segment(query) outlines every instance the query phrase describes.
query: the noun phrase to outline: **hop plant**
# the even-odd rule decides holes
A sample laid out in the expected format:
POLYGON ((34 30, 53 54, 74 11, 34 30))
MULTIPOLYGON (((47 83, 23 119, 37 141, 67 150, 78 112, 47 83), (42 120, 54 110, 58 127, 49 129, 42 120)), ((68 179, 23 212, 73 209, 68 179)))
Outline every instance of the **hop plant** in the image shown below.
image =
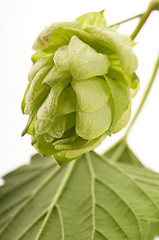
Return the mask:
POLYGON ((33 48, 36 52, 32 57, 33 65, 29 74, 29 83, 22 102, 22 112, 29 115, 29 119, 27 125, 22 134, 29 133, 32 137, 32 144, 43 156, 53 155, 57 162, 61 165, 72 160, 97 147, 107 136, 117 132, 124 128, 130 119, 131 109, 131 98, 135 96, 139 88, 139 80, 137 76, 134 72, 138 67, 137 59, 132 49, 134 42, 127 36, 117 33, 117 28, 107 27, 105 19, 102 12, 96 13, 89 13, 81 16, 72 22, 61 22, 53 24, 42 31, 35 42, 33 48))

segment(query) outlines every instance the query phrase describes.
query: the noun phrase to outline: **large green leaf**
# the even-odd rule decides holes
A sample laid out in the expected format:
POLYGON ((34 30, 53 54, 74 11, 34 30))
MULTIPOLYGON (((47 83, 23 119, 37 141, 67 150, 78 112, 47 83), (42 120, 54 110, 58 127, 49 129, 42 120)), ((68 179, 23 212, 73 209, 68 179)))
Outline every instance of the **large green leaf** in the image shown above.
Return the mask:
POLYGON ((145 168, 121 163, 112 163, 105 158, 98 155, 93 151, 84 155, 79 159, 61 167, 57 166, 54 160, 50 157, 44 158, 39 155, 35 155, 31 160, 31 164, 22 167, 9 174, 4 177, 5 185, 0 188, 0 240, 59 240, 94 240, 121 240, 125 239, 140 240, 153 239, 149 234, 149 227, 152 226, 156 229, 155 225, 149 223, 159 220, 159 198, 158 194, 159 186, 159 174, 153 172, 145 168))
MULTIPOLYGON (((144 167, 132 150, 129 147, 127 143, 125 138, 123 138, 116 143, 104 153, 103 152, 103 156, 108 157, 110 161, 122 163, 131 165, 139 167, 144 167)), ((153 240, 155 236, 159 236, 159 222, 152 222, 150 225, 149 230, 148 237, 147 235, 147 240, 153 240)), ((142 174, 142 170, 139 170, 138 173, 142 174)), ((127 172, 128 169, 126 167, 128 167, 129 166, 125 166, 125 167, 127 172)), ((124 167, 124 165, 122 166, 124 167)), ((129 169, 130 170, 130 167, 129 169)))
POLYGON ((137 157, 129 147, 125 139, 121 139, 110 148, 104 153, 103 152, 103 156, 107 157, 110 161, 123 163, 135 166, 138 166, 143 167, 142 163, 141 163, 137 157))

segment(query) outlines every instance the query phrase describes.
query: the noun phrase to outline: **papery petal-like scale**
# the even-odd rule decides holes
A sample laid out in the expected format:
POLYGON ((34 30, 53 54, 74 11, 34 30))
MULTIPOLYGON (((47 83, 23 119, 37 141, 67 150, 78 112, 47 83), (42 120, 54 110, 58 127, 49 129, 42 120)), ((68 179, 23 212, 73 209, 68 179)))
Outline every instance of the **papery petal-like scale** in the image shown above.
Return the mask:
POLYGON ((94 76, 98 76, 106 74, 108 70, 109 65, 109 61, 106 55, 104 55, 100 53, 98 53, 92 48, 88 45, 84 43, 75 36, 73 36, 69 44, 69 52, 70 70, 73 77, 73 78, 78 79, 86 79, 94 76))
POLYGON ((105 106, 99 110, 91 113, 88 113, 82 112, 80 108, 77 108, 77 110, 76 115, 77 113, 76 122, 76 131, 79 136, 85 139, 93 139, 100 136, 101 135, 108 130, 112 120, 112 116, 111 109, 109 105, 110 104, 105 104, 105 106))
POLYGON ((111 93, 108 85, 104 78, 97 77, 93 77, 88 79, 77 81, 79 80, 73 79, 72 84, 72 86, 76 93, 77 97, 78 103, 82 111, 88 113, 95 112, 104 107, 108 101, 111 93))

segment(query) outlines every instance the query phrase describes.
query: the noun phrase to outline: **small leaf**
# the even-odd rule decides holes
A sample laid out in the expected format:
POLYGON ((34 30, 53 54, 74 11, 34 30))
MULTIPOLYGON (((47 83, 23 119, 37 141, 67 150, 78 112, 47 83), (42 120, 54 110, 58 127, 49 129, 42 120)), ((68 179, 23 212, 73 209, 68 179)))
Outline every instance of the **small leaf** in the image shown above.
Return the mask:
POLYGON ((100 11, 102 12, 93 12, 85 14, 79 17, 75 20, 76 23, 77 21, 80 25, 82 29, 86 29, 84 28, 88 26, 88 25, 92 25, 102 27, 106 27, 106 21, 103 15, 103 12, 105 11, 100 11))

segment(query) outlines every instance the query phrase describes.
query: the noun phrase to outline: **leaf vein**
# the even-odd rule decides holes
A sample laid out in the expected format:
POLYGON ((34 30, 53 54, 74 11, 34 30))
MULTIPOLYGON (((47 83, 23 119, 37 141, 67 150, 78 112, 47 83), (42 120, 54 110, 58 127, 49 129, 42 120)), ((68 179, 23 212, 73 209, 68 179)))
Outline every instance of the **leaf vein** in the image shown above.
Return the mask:
POLYGON ((52 164, 49 164, 49 166, 41 168, 38 172, 24 181, 20 182, 16 185, 14 185, 16 186, 7 190, 9 191, 7 191, 3 194, 0 196, 0 200, 4 198, 2 197, 6 197, 6 195, 11 194, 9 193, 13 192, 18 188, 22 186, 27 183, 28 183, 37 177, 41 175, 42 172, 43 174, 45 170, 46 172, 49 168, 50 169, 51 166, 54 166, 53 162, 52 164))
POLYGON ((108 236, 104 236, 106 235, 104 234, 100 231, 96 229, 95 230, 95 231, 107 240, 111 240, 108 236))
POLYGON ((123 202, 133 215, 135 217, 138 227, 141 239, 142 239, 141 227, 137 217, 135 213, 132 208, 131 208, 123 197, 111 186, 107 183, 103 182, 101 179, 97 178, 96 177, 96 181, 97 181, 102 184, 109 189, 114 193, 116 193, 114 194, 118 196, 117 197, 121 200, 119 201, 123 202))
POLYGON ((90 152, 86 153, 86 157, 88 165, 91 175, 92 179, 91 181, 91 185, 92 201, 92 223, 93 227, 91 240, 92 238, 92 240, 94 239, 95 229, 95 191, 94 187, 95 188, 94 184, 95 176, 94 170, 92 165, 90 157, 90 153, 88 153, 90 152))
POLYGON ((40 230, 39 231, 37 235, 35 240, 38 240, 43 232, 44 229, 48 221, 53 209, 54 209, 55 206, 65 187, 68 181, 73 170, 76 163, 75 159, 74 161, 69 164, 68 163, 68 168, 58 189, 56 193, 51 202, 50 206, 49 206, 47 214, 44 220, 40 230))
POLYGON ((59 204, 56 203, 55 207, 56 207, 58 212, 61 226, 62 236, 62 240, 65 240, 64 227, 63 217, 62 214, 61 209, 59 205, 59 204))
POLYGON ((17 209, 19 210, 15 213, 6 226, 3 230, 4 231, 0 232, 0 236, 2 236, 2 235, 6 230, 11 223, 12 223, 15 218, 27 205, 28 203, 29 205, 29 201, 30 203, 32 199, 37 195, 40 190, 44 188, 47 183, 57 174, 60 169, 61 168, 57 168, 53 170, 49 176, 47 176, 47 178, 39 185, 38 186, 32 193, 31 195, 30 193, 30 197, 27 199, 26 200, 22 205, 20 209, 17 209))
POLYGON ((106 209, 101 205, 97 203, 96 204, 96 205, 108 214, 119 228, 121 231, 125 236, 126 237, 128 238, 126 239, 131 239, 129 237, 123 228, 120 224, 115 218, 110 211, 107 210, 109 209, 106 209))
POLYGON ((115 165, 111 163, 106 160, 105 157, 101 157, 102 161, 103 159, 105 163, 109 165, 113 168, 117 169, 120 173, 124 175, 131 180, 134 184, 135 185, 136 185, 139 190, 150 200, 155 207, 159 212, 159 208, 158 206, 154 201, 152 197, 147 193, 145 191, 138 183, 139 182, 136 182, 132 175, 128 174, 127 175, 127 171, 126 173, 125 170, 120 168, 119 166, 113 166, 115 165))

